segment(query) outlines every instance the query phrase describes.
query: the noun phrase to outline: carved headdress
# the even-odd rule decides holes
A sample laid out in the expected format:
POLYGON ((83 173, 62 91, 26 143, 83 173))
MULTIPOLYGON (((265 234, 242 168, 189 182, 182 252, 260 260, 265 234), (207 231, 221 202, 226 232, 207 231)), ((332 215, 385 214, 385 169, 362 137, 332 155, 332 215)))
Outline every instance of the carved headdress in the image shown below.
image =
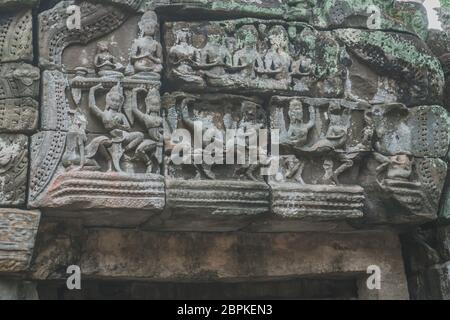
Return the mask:
POLYGON ((113 104, 118 100, 120 101, 120 107, 123 105, 124 101, 123 89, 119 81, 116 86, 112 87, 110 91, 107 93, 106 98, 106 106, 107 108, 113 104))

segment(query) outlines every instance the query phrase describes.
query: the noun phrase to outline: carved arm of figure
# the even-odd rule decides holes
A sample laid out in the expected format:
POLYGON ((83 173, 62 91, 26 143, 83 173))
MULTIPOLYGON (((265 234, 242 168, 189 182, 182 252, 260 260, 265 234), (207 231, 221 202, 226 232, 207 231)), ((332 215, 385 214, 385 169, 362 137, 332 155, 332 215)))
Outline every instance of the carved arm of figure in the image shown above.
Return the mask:
POLYGON ((310 105, 309 109, 309 118, 310 118, 306 126, 308 130, 308 131, 315 126, 316 116, 316 114, 314 106, 310 105))
POLYGON ((181 111, 180 113, 181 119, 186 126, 188 130, 192 132, 194 131, 195 123, 192 119, 189 118, 188 109, 188 103, 194 101, 194 99, 190 98, 184 98, 181 104, 181 111))
POLYGON ((132 106, 132 111, 137 118, 142 122, 145 122, 144 118, 148 115, 139 110, 137 103, 137 97, 139 92, 147 92, 147 90, 141 87, 137 87, 139 88, 134 88, 132 91, 132 101, 131 108, 132 106))
POLYGON ((98 118, 102 119, 103 117, 103 112, 96 104, 95 94, 97 90, 102 89, 104 89, 102 84, 97 84, 97 85, 91 88, 89 92, 89 108, 98 118))
POLYGON ((139 92, 147 92, 147 90, 143 88, 134 88, 132 92, 132 110, 137 119, 143 123, 148 131, 150 138, 155 141, 160 141, 163 133, 162 128, 158 131, 152 130, 148 129, 160 128, 162 124, 163 120, 161 117, 157 116, 150 115, 143 112, 138 108, 137 103, 137 96, 139 92))

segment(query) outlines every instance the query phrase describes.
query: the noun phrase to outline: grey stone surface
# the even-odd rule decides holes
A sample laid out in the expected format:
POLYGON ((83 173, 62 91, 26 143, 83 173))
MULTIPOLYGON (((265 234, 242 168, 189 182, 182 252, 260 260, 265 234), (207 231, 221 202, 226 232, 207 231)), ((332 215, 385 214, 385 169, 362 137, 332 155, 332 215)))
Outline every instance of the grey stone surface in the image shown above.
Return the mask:
POLYGON ((29 265, 32 256, 41 215, 39 211, 33 211, 14 209, 0 209, 0 273, 14 273, 26 271, 29 265))
POLYGON ((38 300, 38 294, 36 288, 36 284, 29 281, 6 279, 0 278, 0 300, 38 300))

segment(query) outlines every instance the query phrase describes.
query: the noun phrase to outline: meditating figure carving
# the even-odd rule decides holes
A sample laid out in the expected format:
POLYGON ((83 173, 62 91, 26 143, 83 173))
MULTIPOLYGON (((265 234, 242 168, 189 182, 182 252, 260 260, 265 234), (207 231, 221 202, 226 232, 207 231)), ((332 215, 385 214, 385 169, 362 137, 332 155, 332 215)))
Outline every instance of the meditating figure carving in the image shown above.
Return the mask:
POLYGON ((117 62, 115 57, 111 54, 108 47, 108 43, 105 41, 99 41, 97 44, 97 52, 94 59, 95 70, 97 74, 101 77, 106 76, 116 76, 121 75, 124 68, 123 65, 117 62))
POLYGON ((135 40, 131 48, 130 61, 131 65, 129 68, 128 74, 135 75, 135 77, 159 80, 161 71, 163 70, 162 61, 163 57, 161 44, 155 39, 156 31, 159 26, 156 13, 152 11, 147 11, 142 17, 139 23, 139 27, 141 34, 139 38, 135 40))

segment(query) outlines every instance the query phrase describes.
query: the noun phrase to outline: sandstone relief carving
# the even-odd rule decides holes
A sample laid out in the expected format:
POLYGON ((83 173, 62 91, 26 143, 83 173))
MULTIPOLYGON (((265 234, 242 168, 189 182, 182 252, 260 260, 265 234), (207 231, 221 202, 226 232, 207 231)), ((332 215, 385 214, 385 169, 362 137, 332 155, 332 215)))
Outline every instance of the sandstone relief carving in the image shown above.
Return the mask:
POLYGON ((165 159, 167 204, 168 208, 216 214, 249 215, 267 212, 269 208, 269 191, 260 172, 261 167, 269 165, 268 157, 257 157, 256 161, 250 161, 250 155, 267 155, 265 148, 249 144, 249 139, 258 137, 260 130, 265 128, 266 116, 260 99, 233 95, 194 95, 183 93, 173 93, 164 97, 166 155, 165 159), (174 162, 174 155, 180 158, 181 164, 174 162), (234 135, 226 135, 231 130, 236 130, 234 135), (185 130, 185 135, 176 132, 181 129, 185 130), (206 159, 213 154, 215 159, 206 159), (194 141, 199 136, 201 141, 194 141), (241 163, 236 162, 240 156, 241 163))
POLYGON ((165 24, 165 39, 168 55, 168 66, 167 75, 174 87, 191 91, 205 90, 210 91, 258 92, 262 93, 291 92, 307 95, 317 95, 335 97, 343 94, 347 56, 344 48, 332 38, 330 32, 319 32, 301 24, 286 25, 280 22, 245 19, 230 21, 203 23, 189 23, 179 22, 165 24))
POLYGON ((7 134, 0 134, 0 206, 21 206, 25 204, 26 187, 28 162, 28 137, 23 135, 7 134))
MULTIPOLYGON (((444 159, 448 151, 447 112, 441 107, 444 77, 441 65, 421 39, 409 31, 400 33, 388 21, 394 14, 390 11, 380 28, 356 28, 367 14, 362 7, 328 1, 316 8, 310 1, 286 1, 280 10, 267 13, 274 4, 269 1, 263 2, 260 13, 247 17, 221 15, 221 4, 165 1, 153 4, 156 9, 137 14, 145 5, 139 1, 81 2, 83 31, 67 31, 57 19, 66 17, 65 9, 71 2, 61 3, 40 15, 40 61, 43 81, 39 132, 31 140, 32 159, 30 177, 29 206, 55 212, 62 207, 64 213, 78 207, 90 212, 113 209, 145 210, 149 214, 164 212, 160 219, 172 218, 187 222, 186 217, 231 216, 246 218, 269 213, 275 219, 305 219, 366 221, 376 223, 417 223, 435 219, 446 170, 444 159), (187 12, 211 12, 218 12, 216 21, 182 21, 187 12), (161 29, 157 13, 165 15, 174 8, 180 8, 178 19, 166 19, 161 29), (267 145, 251 145, 250 138, 265 131, 268 136, 267 145), (269 153, 276 134, 279 134, 279 154, 269 153), (275 163, 279 166, 267 176, 261 173, 275 163), (223 161, 204 162, 206 157, 217 159, 220 153, 223 161), (250 163, 251 152, 257 154, 257 161, 250 163), (237 136, 227 138, 227 132, 235 130, 237 136), (210 145, 223 147, 217 153, 210 145), (391 214, 390 208, 396 208, 397 214, 391 214), (200 140, 194 138, 200 129, 200 140), (242 156, 245 163, 236 162, 242 156)), ((247 1, 225 12, 244 12, 256 4, 247 1)))
POLYGON ((54 70, 45 71, 43 78, 44 82, 42 124, 45 129, 58 131, 37 134, 34 138, 32 149, 39 162, 33 162, 32 169, 38 176, 31 181, 30 203, 34 206, 55 208, 76 205, 89 209, 114 208, 161 210, 164 206, 164 183, 162 173, 163 140, 162 133, 163 120, 160 114, 161 101, 159 91, 162 66, 162 48, 155 36, 159 25, 154 11, 148 11, 138 21, 139 31, 128 58, 128 65, 121 64, 116 56, 110 51, 110 43, 102 40, 95 43, 89 64, 75 67, 68 74, 54 70), (47 188, 52 191, 43 192, 47 188), (94 180, 96 187, 92 188, 94 180))

